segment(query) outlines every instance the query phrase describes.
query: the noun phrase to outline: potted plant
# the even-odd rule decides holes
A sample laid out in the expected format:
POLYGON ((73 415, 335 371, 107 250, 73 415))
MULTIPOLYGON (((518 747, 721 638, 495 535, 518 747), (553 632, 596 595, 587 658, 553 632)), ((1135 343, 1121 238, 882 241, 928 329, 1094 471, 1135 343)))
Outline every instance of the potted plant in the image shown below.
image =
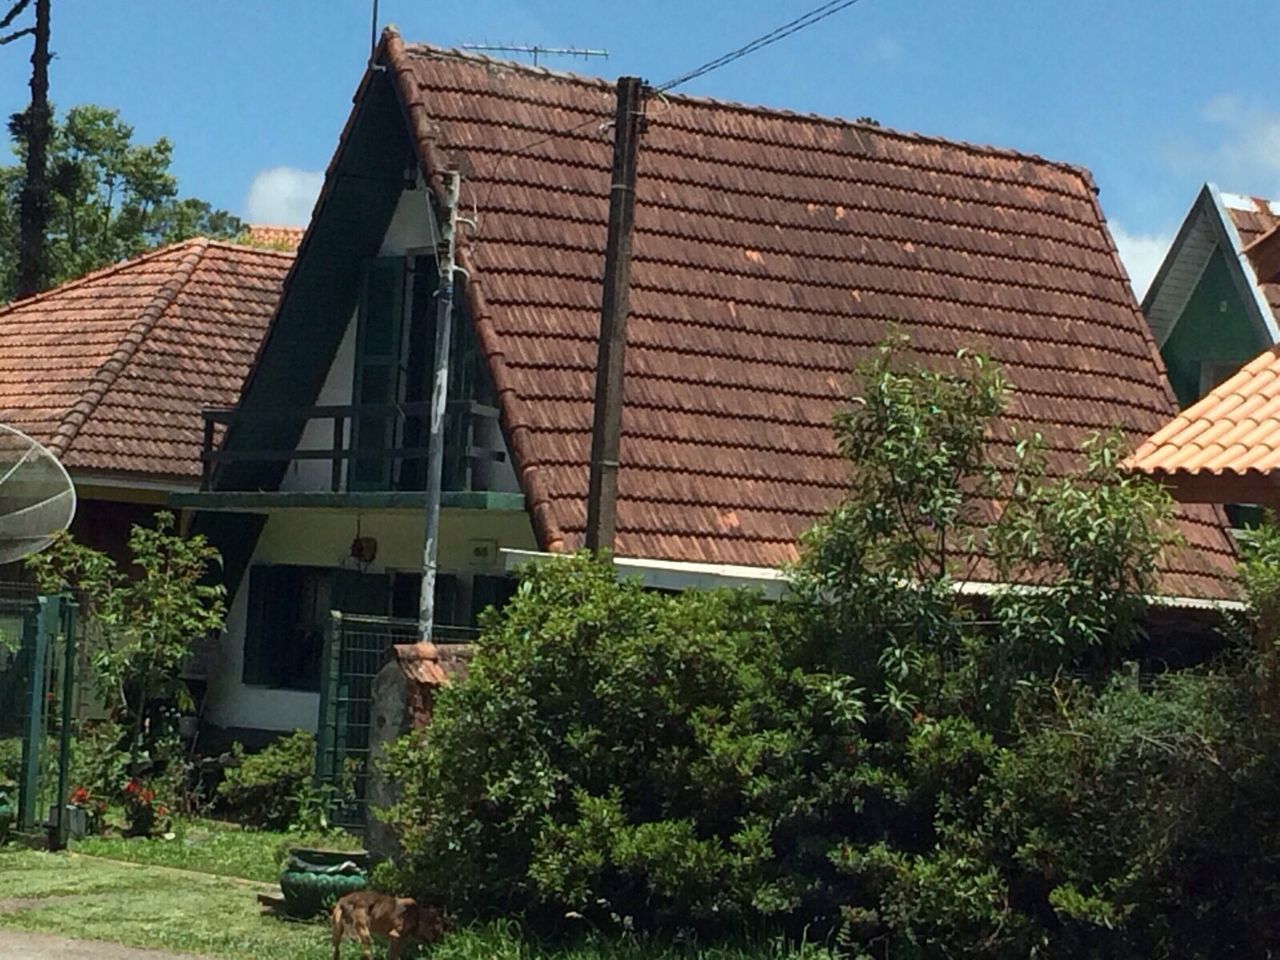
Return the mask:
POLYGON ((280 880, 286 910, 292 917, 309 918, 321 912, 346 893, 362 889, 367 885, 368 856, 364 852, 332 851, 299 848, 293 848, 286 859, 280 880))

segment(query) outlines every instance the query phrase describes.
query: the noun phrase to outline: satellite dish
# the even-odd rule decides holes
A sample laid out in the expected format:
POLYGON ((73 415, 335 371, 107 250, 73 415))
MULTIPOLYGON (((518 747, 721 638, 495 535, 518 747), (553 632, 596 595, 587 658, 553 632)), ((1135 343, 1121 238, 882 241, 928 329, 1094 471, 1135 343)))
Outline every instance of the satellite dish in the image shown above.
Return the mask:
POLYGON ((70 525, 75 513, 76 499, 74 486, 67 472, 54 454, 44 446, 19 430, 0 424, 0 565, 15 562, 41 550, 70 525))

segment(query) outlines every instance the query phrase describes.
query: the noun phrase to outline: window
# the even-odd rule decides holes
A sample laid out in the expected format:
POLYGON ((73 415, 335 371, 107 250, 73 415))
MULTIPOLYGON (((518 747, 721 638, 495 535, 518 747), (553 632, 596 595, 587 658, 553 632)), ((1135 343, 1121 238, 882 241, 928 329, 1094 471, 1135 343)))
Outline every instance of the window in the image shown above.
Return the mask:
POLYGON ((326 626, 331 610, 379 615, 388 613, 389 593, 387 576, 330 568, 283 565, 256 565, 250 571, 243 682, 250 685, 314 691, 319 689, 320 667, 326 626))
POLYGON ((1200 397, 1205 396, 1219 385, 1237 372, 1249 358, 1239 361, 1225 360, 1206 360, 1200 362, 1200 397))

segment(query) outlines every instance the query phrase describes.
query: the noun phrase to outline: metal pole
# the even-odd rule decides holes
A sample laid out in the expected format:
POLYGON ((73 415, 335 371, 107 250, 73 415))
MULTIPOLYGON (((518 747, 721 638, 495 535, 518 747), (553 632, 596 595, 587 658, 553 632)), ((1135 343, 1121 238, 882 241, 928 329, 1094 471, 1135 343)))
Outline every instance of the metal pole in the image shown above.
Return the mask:
POLYGON ((596 375, 595 400, 587 508, 586 546, 593 552, 612 551, 615 539, 618 468, 623 397, 624 357, 629 300, 632 232, 636 189, 638 144, 643 120, 643 81, 633 77, 621 77, 618 82, 610 204, 596 375))
POLYGON ((66 849, 67 841, 67 809, 69 768, 77 646, 76 637, 76 620, 77 604, 68 600, 63 608, 61 620, 64 648, 62 687, 62 702, 60 706, 59 752, 55 823, 50 846, 54 850, 66 849))
POLYGON ((437 253, 438 281, 432 397, 429 431, 426 488, 426 516, 419 612, 419 637, 424 642, 431 641, 434 617, 435 584, 437 580, 439 520, 442 487, 445 434, 444 427, 448 396, 448 378, 454 284, 459 176, 457 170, 451 168, 446 174, 446 205, 440 225, 441 235, 437 253))

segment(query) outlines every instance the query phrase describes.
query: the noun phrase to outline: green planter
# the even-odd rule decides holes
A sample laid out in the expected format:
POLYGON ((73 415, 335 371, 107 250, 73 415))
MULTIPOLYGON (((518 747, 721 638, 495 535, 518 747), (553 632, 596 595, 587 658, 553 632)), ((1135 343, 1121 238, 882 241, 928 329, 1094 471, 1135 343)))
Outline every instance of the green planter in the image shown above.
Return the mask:
POLYGON ((289 915, 300 918, 310 918, 331 908, 334 902, 345 894, 367 887, 368 857, 364 853, 302 849, 294 849, 289 852, 280 880, 286 911, 289 915))

